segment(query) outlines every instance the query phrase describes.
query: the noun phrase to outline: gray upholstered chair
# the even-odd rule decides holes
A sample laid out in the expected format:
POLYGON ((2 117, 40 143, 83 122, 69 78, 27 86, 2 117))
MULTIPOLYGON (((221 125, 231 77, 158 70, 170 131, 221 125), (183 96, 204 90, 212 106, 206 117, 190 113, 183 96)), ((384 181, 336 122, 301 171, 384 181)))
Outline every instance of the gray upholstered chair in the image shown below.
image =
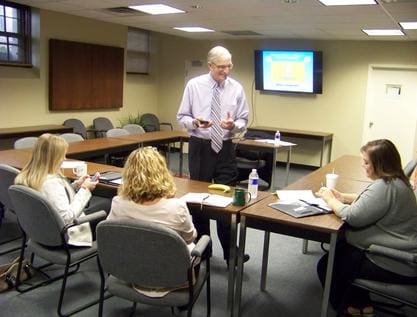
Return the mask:
POLYGON ((84 141, 84 139, 81 135, 74 133, 64 133, 60 135, 63 138, 69 143, 75 142, 84 141))
POLYGON ((191 252, 191 257, 188 247, 180 235, 172 229, 151 222, 129 219, 107 220, 100 223, 97 227, 97 241, 101 276, 102 280, 101 287, 101 297, 99 309, 99 317, 103 314, 103 302, 104 292, 107 276, 107 285, 109 293, 133 302, 132 314, 136 308, 136 302, 152 305, 172 307, 185 306, 188 311, 188 316, 191 316, 193 306, 205 283, 207 298, 207 315, 210 315, 210 262, 208 257, 200 258, 211 242, 209 236, 203 236, 191 252), (184 287, 173 291, 162 297, 148 297, 133 289, 132 284, 139 285, 145 285, 150 288, 173 288, 186 285, 184 287), (195 284, 193 286, 193 266, 202 260, 195 284))
POLYGON ((171 123, 164 122, 160 122, 158 118, 155 114, 150 113, 146 113, 141 116, 140 121, 141 125, 146 132, 150 132, 159 131, 161 130, 161 125, 166 126, 170 128, 170 130, 174 130, 171 123))
POLYGON ((404 172, 407 177, 411 177, 412 173, 416 167, 417 165, 417 160, 412 160, 408 162, 404 168, 404 172))
MULTIPOLYGON (((23 288, 19 278, 22 267, 22 261, 19 262, 16 285, 16 289, 20 292, 25 292, 62 278, 62 283, 57 311, 59 316, 68 316, 80 311, 97 303, 98 301, 91 302, 76 308, 72 307, 72 311, 65 314, 62 311, 67 277, 77 271, 81 263, 96 256, 97 254, 96 242, 90 247, 83 247, 71 248, 67 243, 67 230, 75 225, 99 219, 103 219, 107 216, 105 211, 100 211, 78 219, 70 224, 65 224, 62 218, 41 193, 28 187, 20 185, 12 185, 9 189, 9 194, 16 214, 23 233, 24 238, 22 244, 20 259, 24 258, 25 249, 27 241, 27 248, 34 254, 53 264, 64 266, 64 271, 63 275, 51 277, 47 280, 43 280, 36 284, 23 288)), ((42 270, 44 266, 36 269, 42 270)))
MULTIPOLYGON (((4 213, 9 212, 15 214, 13 206, 9 196, 8 189, 14 182, 15 177, 19 174, 19 170, 15 168, 5 164, 0 164, 0 202, 3 206, 2 207, 4 213)), ((0 245, 4 245, 11 242, 22 238, 20 235, 17 237, 9 237, 3 241, 0 245)), ((20 247, 12 247, 7 249, 0 252, 0 256, 20 249, 20 247)), ((1 218, 0 223, 1 225, 1 218)))
MULTIPOLYGON (((399 313, 398 309, 404 305, 417 308, 417 285, 395 284, 363 279, 355 279, 352 283, 352 285, 368 290, 370 292, 391 300, 400 304, 401 305, 396 305, 377 302, 375 308, 380 310, 387 311, 396 315, 400 314, 399 313)), ((377 245, 371 245, 367 251, 371 257, 378 257, 383 260, 385 264, 385 269, 399 273, 406 276, 415 277, 417 276, 417 254, 411 253, 377 245)))
POLYGON ((73 128, 73 132, 80 135, 83 139, 87 139, 87 130, 84 124, 81 120, 73 118, 71 118, 66 120, 65 120, 63 124, 68 127, 73 128))
POLYGON ((123 129, 127 130, 130 134, 143 134, 147 132, 139 125, 137 124, 127 124, 123 126, 123 129))
POLYGON ((35 145, 38 139, 38 137, 24 137, 15 141, 14 146, 15 150, 16 149, 33 148, 35 145))
POLYGON ((113 128, 106 131, 106 137, 115 137, 129 135, 130 133, 126 130, 122 128, 113 128))
POLYGON ((114 128, 113 124, 112 123, 109 118, 103 117, 98 117, 93 120, 93 127, 95 131, 96 135, 96 137, 106 137, 106 132, 109 130, 114 128))

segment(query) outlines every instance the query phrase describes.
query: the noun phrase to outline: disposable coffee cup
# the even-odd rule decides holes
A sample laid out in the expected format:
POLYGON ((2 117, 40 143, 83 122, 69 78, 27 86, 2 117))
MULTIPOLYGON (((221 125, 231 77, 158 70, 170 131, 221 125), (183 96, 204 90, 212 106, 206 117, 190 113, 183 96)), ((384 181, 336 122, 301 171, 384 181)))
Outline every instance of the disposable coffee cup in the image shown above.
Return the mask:
POLYGON ((330 189, 334 189, 336 186, 339 175, 332 173, 328 173, 330 174, 326 174, 326 187, 330 189))
POLYGON ((84 162, 83 162, 73 168, 73 172, 77 177, 81 177, 85 175, 87 175, 87 164, 84 162))

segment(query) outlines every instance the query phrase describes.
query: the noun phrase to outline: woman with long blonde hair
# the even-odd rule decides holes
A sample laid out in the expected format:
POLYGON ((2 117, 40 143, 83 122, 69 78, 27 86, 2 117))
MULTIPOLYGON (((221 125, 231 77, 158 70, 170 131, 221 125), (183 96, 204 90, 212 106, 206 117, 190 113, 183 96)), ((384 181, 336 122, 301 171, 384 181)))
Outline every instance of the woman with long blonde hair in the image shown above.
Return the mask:
MULTIPOLYGON (((110 204, 108 199, 100 198, 87 209, 86 208, 92 197, 91 191, 95 188, 97 181, 92 181, 88 175, 85 175, 70 184, 61 172, 61 164, 65 158, 68 147, 68 143, 62 138, 58 136, 50 134, 43 134, 39 138, 34 148, 30 159, 15 180, 15 184, 24 185, 39 191, 44 195, 54 208, 59 212, 65 223, 71 223, 75 219, 87 213, 103 209, 108 210, 110 204)), ((91 246, 93 238, 93 234, 88 222, 69 229, 68 244, 78 246, 91 246)))

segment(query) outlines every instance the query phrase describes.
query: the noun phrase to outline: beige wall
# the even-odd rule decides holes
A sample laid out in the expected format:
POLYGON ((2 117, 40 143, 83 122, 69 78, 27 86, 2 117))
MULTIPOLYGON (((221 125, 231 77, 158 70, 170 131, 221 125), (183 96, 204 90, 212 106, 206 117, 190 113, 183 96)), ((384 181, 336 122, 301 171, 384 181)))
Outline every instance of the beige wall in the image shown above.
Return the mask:
MULTIPOLYGON (((40 53, 39 66, 31 69, 12 67, 0 67, 0 127, 9 127, 44 124, 60 124, 69 117, 80 118, 87 126, 91 124, 93 119, 98 116, 106 116, 110 118, 114 125, 118 125, 120 119, 129 115, 148 112, 154 112, 158 101, 157 94, 157 65, 156 60, 151 66, 152 75, 126 75, 124 82, 123 108, 114 110, 86 111, 62 111, 49 112, 48 107, 48 42, 50 38, 121 47, 125 47, 128 27, 120 25, 96 21, 84 18, 67 15, 50 11, 40 10, 40 34, 39 49, 40 53)), ((157 46, 157 37, 152 45, 157 46)))
MULTIPOLYGON (((219 44, 226 46, 232 52, 234 65, 232 76, 243 84, 252 109, 251 114, 252 125, 257 125, 317 131, 330 132, 334 134, 332 158, 336 158, 344 154, 359 154, 358 150, 361 145, 366 96, 368 70, 369 64, 386 64, 417 65, 417 42, 343 41, 328 41, 248 40, 215 42, 195 41, 160 35, 160 48, 159 111, 165 120, 175 121, 175 114, 182 95, 184 83, 184 60, 205 60, 207 51, 213 46, 219 44), (313 95, 291 95, 265 94, 253 90, 254 71, 253 58, 254 50, 263 48, 276 49, 313 49, 323 51, 323 94, 313 95)), ((293 155, 293 161, 299 163, 317 165, 319 161, 319 144, 298 139, 293 141, 298 144, 293 155)))
MULTIPOLYGON (((115 125, 119 124, 118 120, 131 114, 153 112, 159 115, 162 121, 169 121, 176 124, 175 116, 183 93, 186 60, 205 60, 207 51, 213 46, 219 44, 224 45, 232 51, 234 67, 232 76, 241 82, 245 89, 250 104, 252 125, 260 125, 329 132, 334 133, 333 159, 344 154, 357 154, 361 143, 368 71, 369 64, 417 65, 417 42, 347 41, 333 41, 243 40, 216 42, 192 40, 161 34, 152 33, 151 75, 126 75, 124 83, 124 107, 118 110, 59 112, 48 112, 48 40, 52 38, 125 47, 127 27, 48 11, 40 10, 40 40, 38 44, 40 52, 39 68, 27 69, 0 66, 0 127, 7 127, 44 124, 61 123, 68 117, 78 117, 87 125, 91 124, 93 118, 102 115, 110 117, 115 125), (263 94, 253 90, 253 50, 261 48, 304 49, 310 48, 323 51, 324 71, 323 94, 314 96, 302 95, 279 95, 263 94)), ((318 143, 294 140, 298 145, 293 156, 293 161, 305 164, 318 165, 318 143)))

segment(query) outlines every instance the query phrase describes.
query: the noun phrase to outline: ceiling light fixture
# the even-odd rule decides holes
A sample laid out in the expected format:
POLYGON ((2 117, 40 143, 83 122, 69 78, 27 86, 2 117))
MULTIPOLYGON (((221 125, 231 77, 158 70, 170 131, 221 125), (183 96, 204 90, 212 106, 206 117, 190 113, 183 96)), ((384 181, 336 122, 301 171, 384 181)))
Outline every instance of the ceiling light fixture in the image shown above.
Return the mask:
POLYGON ((148 5, 141 5, 129 6, 129 8, 139 11, 147 13, 153 15, 172 14, 179 13, 185 13, 185 11, 181 10, 162 4, 150 4, 148 5))
POLYGON ((215 31, 210 29, 199 27, 174 27, 174 29, 187 32, 215 32, 215 31))
POLYGON ((336 6, 355 5, 368 5, 377 4, 375 0, 319 0, 321 3, 327 6, 336 6))
POLYGON ((401 27, 404 29, 415 29, 413 30, 417 29, 417 22, 400 22, 401 27))
POLYGON ((405 34, 399 29, 362 29, 363 32, 370 36, 402 36, 405 34))

